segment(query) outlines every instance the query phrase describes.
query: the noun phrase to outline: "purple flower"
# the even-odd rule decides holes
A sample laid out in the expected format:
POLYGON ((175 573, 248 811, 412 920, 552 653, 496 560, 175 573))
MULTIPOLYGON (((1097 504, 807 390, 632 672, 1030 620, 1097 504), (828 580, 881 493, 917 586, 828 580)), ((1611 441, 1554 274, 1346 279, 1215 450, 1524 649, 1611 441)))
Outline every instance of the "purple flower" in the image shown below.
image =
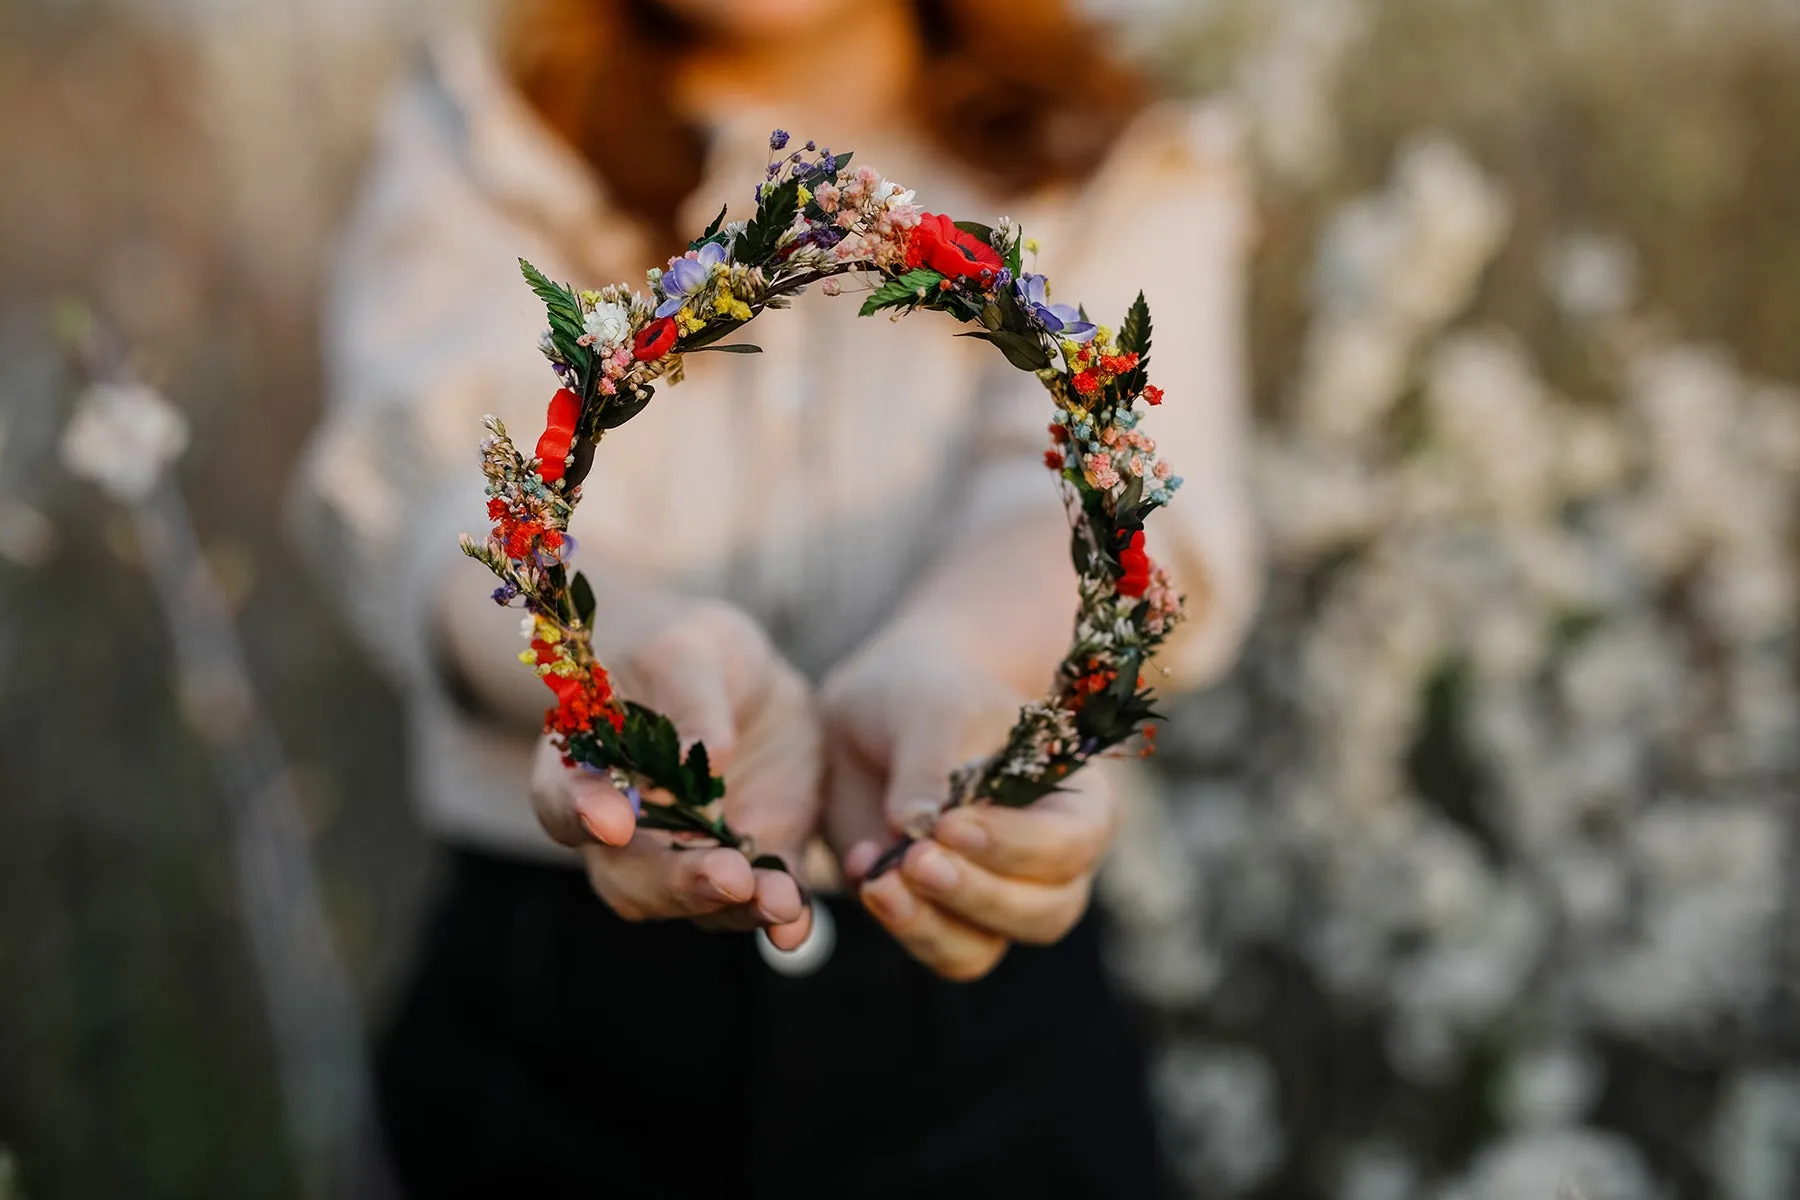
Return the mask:
POLYGON ((517 583, 509 579, 492 592, 492 599, 499 605, 506 606, 521 593, 517 583))
POLYGON ((1017 289, 1020 300, 1046 330, 1052 334, 1077 343, 1084 343, 1094 336, 1097 328, 1093 323, 1083 320, 1078 310, 1072 306, 1049 303, 1046 277, 1035 274, 1024 274, 1019 279, 1017 289))
POLYGON ((809 225, 795 240, 795 247, 817 247, 823 249, 828 249, 842 241, 846 235, 845 231, 833 225, 809 225))
POLYGON ((779 151, 785 148, 789 141, 790 136, 787 131, 777 128, 770 134, 769 145, 771 151, 779 151))
POLYGON ((643 804, 642 796, 637 787, 629 785, 623 789, 623 794, 631 805, 634 816, 641 817, 643 804))
POLYGON ((683 306, 687 299, 706 285, 713 267, 725 263, 726 251, 720 243, 710 242, 700 248, 695 257, 684 256, 674 259, 663 273, 659 284, 666 298, 656 311, 657 318, 671 316, 683 306))
POLYGON ((577 549, 577 540, 565 533, 562 538, 560 547, 554 552, 541 548, 535 551, 535 558, 540 567, 548 569, 560 563, 566 563, 572 559, 577 549))

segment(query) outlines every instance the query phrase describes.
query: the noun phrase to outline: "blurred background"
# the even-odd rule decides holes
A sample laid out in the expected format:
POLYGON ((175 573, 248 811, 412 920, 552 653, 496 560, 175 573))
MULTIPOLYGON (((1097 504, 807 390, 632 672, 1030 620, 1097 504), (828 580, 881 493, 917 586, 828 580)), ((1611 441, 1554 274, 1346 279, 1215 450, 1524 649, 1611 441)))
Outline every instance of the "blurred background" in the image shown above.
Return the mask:
MULTIPOLYGON (((1133 807, 1106 879, 1116 969, 1156 1035, 1159 1106, 1182 1174, 1197 1195, 1304 1200, 1468 1200, 1800 1197, 1800 512, 1800 1, 1766 0, 1091 0, 1135 55, 1174 90, 1234 94, 1259 168, 1262 236, 1253 285, 1257 490, 1271 548, 1265 609, 1243 662, 1222 686, 1182 704, 1163 740, 1162 791, 1133 807)), ((310 840, 339 954, 369 1014, 395 982, 432 868, 405 801, 396 704, 309 587, 280 531, 280 496, 319 405, 316 314, 326 248, 351 196, 380 96, 433 24, 480 13, 480 0, 0 0, 0 1197, 302 1197, 235 864, 217 701, 181 675, 129 511, 69 474, 57 451, 82 381, 64 346, 94 313, 120 330, 139 373, 177 405, 192 435, 174 476, 286 764, 273 781, 310 840)))

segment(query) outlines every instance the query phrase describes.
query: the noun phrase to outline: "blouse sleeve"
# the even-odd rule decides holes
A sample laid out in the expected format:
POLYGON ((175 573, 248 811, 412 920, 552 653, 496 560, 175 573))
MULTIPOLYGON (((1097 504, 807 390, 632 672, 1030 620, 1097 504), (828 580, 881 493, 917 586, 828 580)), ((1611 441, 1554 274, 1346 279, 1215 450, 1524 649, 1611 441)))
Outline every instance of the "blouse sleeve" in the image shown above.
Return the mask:
MULTIPOLYGON (((1051 279, 1057 301, 1083 304, 1092 319, 1115 328, 1141 287, 1147 297, 1154 325, 1150 375, 1168 397, 1141 425, 1184 481, 1174 502, 1149 525, 1149 551, 1168 568, 1188 602, 1190 619, 1168 642, 1158 659, 1171 673, 1171 691, 1200 686, 1218 677, 1234 659, 1260 598, 1261 544, 1246 488, 1248 425, 1243 313, 1246 262, 1254 234, 1249 182, 1234 119, 1221 105, 1169 103, 1153 109, 1136 121, 1090 185, 1034 227, 1027 212, 1024 232, 1043 244, 1038 268, 1051 279)), ((1045 483, 1046 410, 1036 382, 1012 371, 983 422, 988 453, 977 492, 978 513, 1022 511, 1053 491, 1045 483)))
POLYGON ((467 570, 467 587, 478 588, 483 568, 459 555, 458 534, 485 530, 484 481, 476 462, 483 413, 498 413, 520 437, 532 437, 553 387, 542 361, 528 351, 542 322, 529 291, 519 283, 516 256, 524 253, 557 277, 567 278, 566 258, 547 235, 483 196, 459 156, 461 116, 423 72, 399 93, 383 124, 365 188, 340 245, 324 316, 326 413, 306 450, 290 498, 290 524, 371 654, 401 686, 413 690, 434 680, 431 612, 446 570, 467 570))

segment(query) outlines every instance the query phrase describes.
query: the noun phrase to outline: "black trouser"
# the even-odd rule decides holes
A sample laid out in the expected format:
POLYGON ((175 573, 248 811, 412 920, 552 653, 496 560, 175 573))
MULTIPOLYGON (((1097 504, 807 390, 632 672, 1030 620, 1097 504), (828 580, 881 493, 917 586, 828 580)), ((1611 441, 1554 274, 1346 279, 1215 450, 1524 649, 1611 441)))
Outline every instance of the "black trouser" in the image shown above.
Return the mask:
POLYGON ((1156 1197, 1156 1149, 1136 1046, 1100 968, 1092 915, 1056 948, 1014 948, 991 977, 973 985, 946 984, 917 965, 852 902, 830 901, 839 932, 836 954, 817 975, 791 980, 768 969, 748 936, 703 933, 684 923, 625 924, 594 897, 581 873, 456 850, 449 884, 426 933, 418 966, 379 1053, 380 1115, 395 1169, 414 1200, 448 1197, 902 1197, 1156 1197))

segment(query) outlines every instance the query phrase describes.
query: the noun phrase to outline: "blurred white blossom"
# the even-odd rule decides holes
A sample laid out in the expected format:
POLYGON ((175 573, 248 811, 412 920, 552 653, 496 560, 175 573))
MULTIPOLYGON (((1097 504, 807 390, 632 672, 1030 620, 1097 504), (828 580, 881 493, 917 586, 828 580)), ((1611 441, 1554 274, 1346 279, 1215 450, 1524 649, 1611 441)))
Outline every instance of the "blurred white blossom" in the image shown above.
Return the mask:
POLYGON ((1713 1136, 1715 1167, 1722 1200, 1789 1200, 1800 1192, 1800 1072, 1770 1069, 1744 1072, 1732 1081, 1716 1119, 1713 1136))
POLYGON ((1537 1197, 1573 1200, 1658 1200, 1662 1195, 1637 1152, 1622 1139, 1590 1130, 1524 1134, 1507 1140, 1484 1152, 1464 1179, 1440 1192, 1438 1200, 1526 1200, 1537 1197))
POLYGON ((1162 1110, 1186 1129, 1205 1132, 1176 1151, 1176 1168, 1189 1183, 1204 1194, 1218 1189, 1234 1195, 1259 1183, 1280 1167, 1285 1151, 1278 1124, 1272 1119, 1276 1100, 1274 1075, 1265 1062, 1254 1053, 1240 1048, 1185 1044, 1167 1049, 1155 1072, 1155 1086, 1162 1110))
POLYGON ((137 383, 99 383, 88 388, 78 401, 73 417, 63 433, 60 451, 63 464, 71 472, 99 486, 122 502, 135 503, 147 499, 165 472, 187 448, 190 432, 185 417, 155 390, 137 383))
MULTIPOLYGON (((1416 1159, 1396 1128, 1379 1127, 1318 1176, 1346 1200, 1660 1199, 1669 1195, 1630 1141, 1592 1129, 1620 1052, 1717 1060, 1731 1052, 1720 1030, 1762 1031, 1793 976, 1792 796, 1800 786, 1799 578, 1800 393, 1744 373, 1726 354, 1634 325, 1635 258, 1628 245, 1582 232, 1555 239, 1545 281, 1610 393, 1565 397, 1516 332, 1460 320, 1507 233, 1510 203, 1455 143, 1427 136, 1402 149, 1384 188, 1344 205, 1323 230, 1290 414, 1261 433, 1253 473, 1274 563, 1268 605, 1238 671, 1208 695, 1179 703, 1166 739, 1170 789, 1127 823, 1124 852, 1147 879, 1122 889, 1121 978, 1162 1012, 1210 1011, 1278 958, 1330 1028, 1366 1021, 1389 1086, 1428 1096, 1477 1085, 1502 1132, 1453 1169, 1416 1159)), ((1176 1154, 1189 1180, 1229 1196, 1251 1187, 1261 1147, 1285 1145, 1266 1057, 1181 1041, 1163 1055, 1158 1072, 1176 1154)), ((1785 1074, 1733 1076, 1713 1137, 1718 1185, 1733 1200, 1791 1195, 1800 1136, 1800 1086, 1785 1074)))

